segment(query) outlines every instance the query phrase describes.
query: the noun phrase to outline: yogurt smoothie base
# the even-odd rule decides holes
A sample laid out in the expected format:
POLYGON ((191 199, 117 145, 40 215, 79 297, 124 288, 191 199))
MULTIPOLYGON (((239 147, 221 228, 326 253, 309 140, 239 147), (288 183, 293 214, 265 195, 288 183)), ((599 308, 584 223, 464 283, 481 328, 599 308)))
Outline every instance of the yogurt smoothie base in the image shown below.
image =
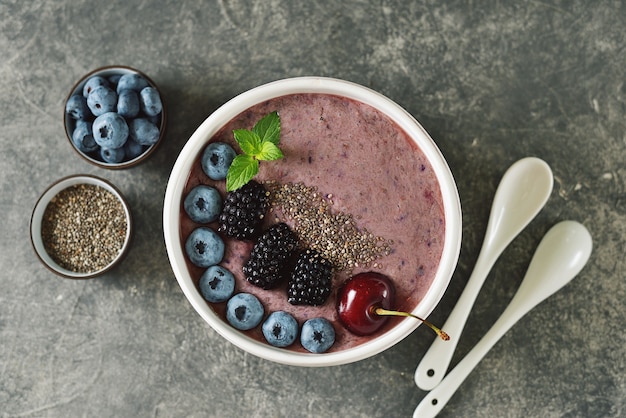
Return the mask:
MULTIPOLYGON (((274 111, 279 112, 281 123, 280 147, 284 155, 284 159, 260 163, 260 170, 255 180, 259 182, 271 181, 280 184, 301 184, 316 188, 318 193, 326 199, 332 212, 351 214, 359 228, 391 242, 390 254, 375 260, 367 266, 357 266, 348 271, 338 271, 333 278, 333 291, 325 304, 319 307, 295 306, 288 304, 284 285, 272 290, 263 290, 247 282, 241 270, 254 243, 224 237, 226 248, 224 259, 220 264, 236 276, 236 292, 248 292, 257 296, 264 306, 266 314, 283 309, 292 314, 300 324, 312 317, 324 317, 332 321, 337 339, 329 352, 341 351, 361 345, 397 325, 402 319, 392 318, 383 329, 372 336, 359 337, 350 333, 338 322, 335 306, 336 289, 351 275, 364 271, 376 271, 386 275, 393 281, 396 291, 396 309, 411 312, 425 296, 435 278, 444 247, 446 233, 443 196, 434 169, 426 156, 405 131, 388 116, 369 105, 349 98, 323 93, 301 93, 277 97, 255 105, 241 113, 225 125, 207 142, 225 142, 239 149, 233 136, 233 129, 250 129, 261 118, 274 111)), ((216 187, 225 196, 225 182, 211 180, 202 172, 199 152, 193 164, 183 190, 183 197, 199 183, 216 187)), ((180 239, 182 244, 191 231, 201 225, 193 223, 181 209, 180 222, 180 239)), ((196 286, 204 269, 195 266, 187 260, 186 267, 196 286)), ((266 215, 266 226, 277 221, 293 222, 278 211, 266 215)), ((245 333, 255 340, 263 341, 263 335, 258 327, 245 333)), ((223 319, 226 304, 208 304, 223 319)), ((305 352, 298 342, 287 349, 305 352)))

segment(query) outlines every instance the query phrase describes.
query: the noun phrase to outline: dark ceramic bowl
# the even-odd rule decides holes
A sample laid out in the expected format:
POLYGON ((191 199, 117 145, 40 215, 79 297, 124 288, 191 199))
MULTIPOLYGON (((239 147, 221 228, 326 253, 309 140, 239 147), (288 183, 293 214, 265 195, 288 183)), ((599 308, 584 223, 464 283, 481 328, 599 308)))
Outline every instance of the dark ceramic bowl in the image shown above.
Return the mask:
POLYGON ((106 66, 92 71, 82 77, 71 89, 64 103, 64 123, 66 136, 70 144, 79 156, 88 162, 97 166, 108 169, 123 169, 133 167, 145 161, 156 149, 163 139, 166 131, 167 113, 162 94, 155 83, 145 74, 140 71, 130 67, 124 66, 106 66), (126 74, 137 74, 146 80, 150 86, 156 89, 160 95, 162 106, 162 110, 160 114, 156 116, 156 125, 159 129, 159 137, 156 143, 152 145, 143 147, 146 148, 138 155, 131 158, 124 158, 123 162, 115 163, 111 163, 104 161, 100 155, 99 149, 91 152, 84 152, 77 147, 71 138, 77 122, 65 111, 68 100, 75 94, 82 94, 83 88, 87 80, 95 76, 100 76, 106 79, 126 74))

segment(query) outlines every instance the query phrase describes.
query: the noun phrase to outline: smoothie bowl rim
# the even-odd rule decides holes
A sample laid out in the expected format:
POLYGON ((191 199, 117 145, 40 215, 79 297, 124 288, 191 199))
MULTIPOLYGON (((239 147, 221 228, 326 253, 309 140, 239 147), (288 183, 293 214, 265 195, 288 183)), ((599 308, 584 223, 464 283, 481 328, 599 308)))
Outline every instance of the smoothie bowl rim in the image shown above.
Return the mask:
POLYGON ((225 339, 242 349, 259 357, 279 363, 296 366, 315 367, 347 364, 373 356, 391 347, 412 333, 422 323, 409 318, 369 341, 348 349, 320 354, 304 353, 273 347, 266 343, 254 339, 235 329, 217 315, 201 295, 187 269, 185 252, 180 240, 181 235, 180 224, 181 197, 189 174, 197 157, 215 133, 233 118, 252 106, 270 99, 291 94, 306 93, 318 93, 342 96, 371 106, 393 119, 419 147, 433 167, 440 187, 444 207, 445 231, 445 243, 435 278, 425 295, 411 313, 426 318, 439 303, 449 284, 457 264, 461 243, 461 207, 455 180, 444 157, 430 136, 411 114, 387 97, 371 89, 352 82, 334 78, 306 76, 277 80, 248 90, 232 98, 207 117, 191 136, 177 158, 168 181, 164 199, 163 224, 167 253, 176 278, 187 299, 202 318, 225 339))

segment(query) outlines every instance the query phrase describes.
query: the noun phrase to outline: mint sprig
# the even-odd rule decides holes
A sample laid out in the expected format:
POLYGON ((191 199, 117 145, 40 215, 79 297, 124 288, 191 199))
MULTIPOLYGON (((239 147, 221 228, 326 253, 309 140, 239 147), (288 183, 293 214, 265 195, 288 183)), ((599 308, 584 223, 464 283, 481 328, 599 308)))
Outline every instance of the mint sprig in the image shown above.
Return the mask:
POLYGON ((238 129, 233 131, 234 136, 240 147, 243 153, 236 156, 231 165, 227 174, 226 181, 226 185, 227 191, 232 191, 238 189, 247 183, 259 172, 259 161, 271 161, 283 158, 283 154, 278 145, 280 138, 280 118, 276 110, 261 119, 256 123, 252 130, 238 129))

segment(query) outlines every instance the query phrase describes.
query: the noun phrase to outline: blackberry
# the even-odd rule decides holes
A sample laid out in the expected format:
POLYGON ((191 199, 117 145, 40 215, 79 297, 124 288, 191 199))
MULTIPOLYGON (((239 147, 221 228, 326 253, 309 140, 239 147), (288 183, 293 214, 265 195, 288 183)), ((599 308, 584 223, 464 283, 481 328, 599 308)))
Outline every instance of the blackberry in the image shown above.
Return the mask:
POLYGON ((269 194, 263 185, 253 180, 240 188, 228 193, 224 202, 222 211, 219 218, 219 227, 218 231, 235 238, 243 240, 247 240, 255 238, 260 232, 262 222, 269 205, 269 194))
POLYGON ((300 253, 297 260, 289 281, 287 290, 288 302, 294 305, 313 305, 315 306, 324 304, 331 292, 332 280, 332 264, 317 251, 313 249, 306 249, 300 253))
POLYGON ((250 258, 243 267, 243 271, 246 278, 249 282, 264 289, 269 289, 275 287, 279 282, 288 277, 290 269, 290 262, 297 248, 297 237, 293 231, 284 223, 279 223, 270 227, 261 235, 251 251, 250 258))

